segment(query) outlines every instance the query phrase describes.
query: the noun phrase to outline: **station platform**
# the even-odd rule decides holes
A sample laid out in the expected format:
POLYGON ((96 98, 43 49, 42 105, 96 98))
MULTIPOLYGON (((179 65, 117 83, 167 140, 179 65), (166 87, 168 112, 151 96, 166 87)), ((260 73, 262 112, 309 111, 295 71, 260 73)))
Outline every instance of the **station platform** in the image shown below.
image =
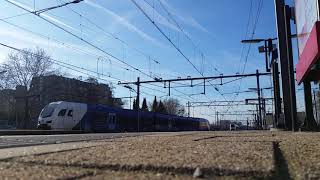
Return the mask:
POLYGON ((195 132, 147 134, 131 137, 120 137, 112 139, 107 139, 45 145, 0 149, 0 161, 1 177, 6 178, 33 179, 192 179, 196 178, 213 179, 320 179, 320 140, 320 133, 298 133, 275 131, 236 131, 234 132, 195 132))
POLYGON ((64 130, 0 130, 0 136, 20 135, 47 135, 64 134, 78 134, 83 133, 83 131, 75 130, 66 131, 64 130))

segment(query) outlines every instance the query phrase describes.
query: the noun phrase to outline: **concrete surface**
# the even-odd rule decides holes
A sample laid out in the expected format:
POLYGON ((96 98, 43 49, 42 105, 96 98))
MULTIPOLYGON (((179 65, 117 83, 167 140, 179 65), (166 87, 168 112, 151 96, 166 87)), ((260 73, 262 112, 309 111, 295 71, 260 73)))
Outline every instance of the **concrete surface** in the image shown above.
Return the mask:
POLYGON ((122 137, 93 140, 87 140, 83 142, 74 142, 0 149, 0 178, 37 179, 193 179, 194 171, 198 168, 201 173, 196 177, 207 179, 320 179, 320 133, 300 133, 260 131, 244 131, 242 132, 198 132, 145 134, 133 137, 122 137))
POLYGON ((67 131, 65 130, 24 130, 26 129, 21 130, 17 129, 0 129, 0 134, 1 136, 16 135, 44 135, 61 134, 79 134, 83 133, 83 131, 75 130, 71 130, 67 131))
POLYGON ((0 136, 0 149, 5 148, 18 147, 33 146, 37 145, 54 144, 60 143, 79 142, 97 140, 101 140, 118 138, 125 137, 132 137, 149 134, 153 134, 151 133, 99 133, 95 134, 69 134, 47 135, 18 135, 12 136, 14 135, 6 136, 0 136))

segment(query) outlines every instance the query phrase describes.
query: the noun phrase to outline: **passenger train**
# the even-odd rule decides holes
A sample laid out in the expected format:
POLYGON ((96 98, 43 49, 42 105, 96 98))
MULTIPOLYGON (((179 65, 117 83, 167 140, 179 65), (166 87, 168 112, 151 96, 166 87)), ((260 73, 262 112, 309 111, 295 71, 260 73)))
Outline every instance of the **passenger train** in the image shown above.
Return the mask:
POLYGON ((41 129, 64 130, 81 130, 85 132, 131 132, 144 131, 148 132, 157 131, 205 131, 210 129, 208 120, 200 118, 195 118, 164 114, 152 112, 144 112, 118 108, 102 105, 97 105, 80 103, 60 101, 58 102, 53 102, 44 107, 39 116, 38 121, 38 128, 41 129))

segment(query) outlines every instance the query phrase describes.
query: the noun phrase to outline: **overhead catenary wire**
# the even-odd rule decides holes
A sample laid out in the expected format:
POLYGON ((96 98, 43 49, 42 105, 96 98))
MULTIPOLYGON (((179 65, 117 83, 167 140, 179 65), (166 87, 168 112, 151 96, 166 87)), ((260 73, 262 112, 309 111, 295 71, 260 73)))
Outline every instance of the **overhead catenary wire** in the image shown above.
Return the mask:
MULTIPOLYGON (((183 28, 174 17, 170 11, 168 9, 163 3, 161 0, 158 0, 159 3, 162 8, 167 13, 169 17, 174 23, 178 28, 187 38, 197 50, 198 48, 200 53, 203 57, 204 54, 200 49, 199 47, 191 38, 183 28)), ((214 65, 213 64, 213 68, 216 72, 221 73, 222 73, 222 72, 218 70, 218 68, 214 65)), ((143 1, 147 2, 146 0, 143 1)))
MULTIPOLYGON (((65 7, 67 8, 78 15, 79 15, 86 20, 91 24, 105 33, 110 36, 117 40, 118 40, 127 46, 130 47, 130 45, 128 43, 116 36, 114 34, 107 31, 103 28, 95 23, 91 20, 85 16, 69 7, 65 7)), ((150 57, 150 55, 148 55, 141 51, 136 48, 132 47, 130 48, 132 48, 138 52, 139 52, 147 57, 150 57)), ((187 96, 188 95, 182 92, 183 91, 179 91, 175 89, 173 89, 176 91, 187 96)), ((159 62, 153 59, 156 63, 160 64, 159 62)), ((58 0, 60 1, 62 0, 58 0)))
POLYGON ((40 18, 52 25, 65 32, 79 40, 85 43, 103 53, 124 64, 136 71, 137 71, 142 74, 146 76, 152 78, 150 79, 154 79, 155 78, 149 75, 149 74, 144 72, 138 68, 135 67, 126 62, 121 59, 97 46, 72 32, 64 28, 49 20, 43 17, 39 14, 34 13, 34 12, 27 9, 15 3, 10 1, 11 0, 4 0, 7 2, 23 10, 35 15, 40 18))
MULTIPOLYGON (((66 6, 65 8, 69 9, 72 12, 80 16, 92 25, 96 27, 98 29, 106 34, 110 37, 116 40, 117 40, 123 44, 124 44, 128 47, 134 50, 147 58, 149 58, 154 62, 157 64, 160 64, 160 62, 155 59, 157 58, 154 58, 150 55, 135 47, 131 45, 127 42, 121 38, 112 33, 107 31, 107 30, 91 20, 91 19, 87 17, 70 7, 66 6)), ((56 0, 62 2, 60 1, 66 2, 63 0, 56 0)))
MULTIPOLYGON (((254 22, 252 32, 250 38, 251 40, 254 37, 255 33, 260 17, 263 5, 263 0, 260 0, 259 2, 256 16, 255 16, 256 18, 254 22)), ((244 65, 242 70, 242 74, 244 74, 251 49, 251 45, 250 43, 245 57, 244 65)), ((253 4, 253 0, 251 0, 251 3, 250 8, 248 21, 247 26, 247 30, 246 35, 247 37, 249 25, 251 23, 249 23, 251 19, 252 9, 253 4)), ((238 87, 238 91, 240 91, 242 83, 242 79, 244 78, 240 78, 240 82, 238 87)), ((237 100, 236 99, 239 95, 239 93, 234 95, 233 100, 237 100)), ((230 110, 231 106, 230 107, 224 112, 228 112, 230 110)), ((242 59, 242 55, 241 53, 241 57, 242 59)))
POLYGON ((19 14, 7 17, 0 18, 0 20, 6 20, 18 17, 30 14, 31 13, 22 13, 20 14, 19 14))
MULTIPOLYGON (((112 82, 112 81, 93 75, 97 73, 96 72, 85 68, 68 63, 55 59, 50 57, 49 60, 53 63, 57 65, 73 71, 78 72, 82 74, 84 74, 90 77, 94 77, 95 78, 109 83, 112 82), (85 71, 87 72, 84 72, 85 71), (90 74, 91 73, 93 74, 90 74)), ((0 43, 0 46, 2 46, 19 52, 26 53, 26 51, 22 49, 17 48, 3 43, 0 43)), ((118 80, 113 82, 114 83, 120 87, 124 88, 124 87, 117 84, 117 81, 123 81, 123 80, 109 75, 101 74, 102 75, 111 79, 116 80, 118 80)), ((155 89, 148 87, 143 87, 145 88, 153 90, 157 90, 155 89)), ((150 94, 143 92, 142 93, 150 95, 150 94)), ((153 96, 152 94, 151 96, 153 96)))
MULTIPOLYGON (((42 34, 37 32, 32 31, 21 26, 10 22, 5 20, 1 20, 0 18, 0 22, 1 21, 17 28, 30 33, 36 35, 45 39, 49 39, 61 45, 83 53, 89 55, 95 56, 97 57, 101 57, 101 56, 85 50, 79 49, 81 48, 74 47, 71 45, 67 43, 59 41, 59 40, 53 38, 42 34)), ((162 93, 166 93, 163 91, 156 89, 145 86, 141 86, 143 87, 150 90, 156 91, 162 93)), ((72 67, 77 68, 88 71, 92 73, 98 73, 96 72, 73 65, 70 66, 74 66, 72 67)), ((56 64, 62 66, 61 64, 57 64, 59 63, 63 63, 65 64, 63 67, 67 68, 65 67, 66 64, 71 65, 70 64, 62 62, 59 62, 54 64, 56 64)), ((109 75, 108 77, 120 81, 118 80, 122 81, 121 79, 113 77, 109 75)), ((174 91, 176 91, 185 96, 186 96, 186 94, 180 91, 176 90, 174 91)), ((180 98, 183 96, 176 95, 172 95, 180 98)), ((130 70, 125 68, 124 68, 120 66, 122 68, 126 70, 130 70)), ((74 69, 70 69, 74 71, 76 70, 74 69)), ((84 74, 85 73, 81 72, 80 73, 84 74)), ((92 76, 92 74, 89 75, 92 76)), ((90 74, 85 74, 88 75, 90 74)), ((78 72, 80 71, 76 71, 78 72)), ((99 79, 101 79, 100 77, 99 79)), ((146 94, 145 92, 144 94, 146 94)))
POLYGON ((201 70, 199 71, 203 73, 201 70))
MULTIPOLYGON (((195 65, 182 51, 171 39, 151 18, 145 11, 136 1, 137 0, 131 0, 131 1, 144 15, 156 28, 170 43, 187 61, 200 75, 204 77, 204 75, 195 65)), ((226 99, 222 94, 220 91, 215 88, 214 89, 225 99, 226 99)))
MULTIPOLYGON (((102 56, 93 52, 90 52, 87 50, 82 49, 78 47, 76 47, 68 43, 64 42, 61 41, 43 34, 36 32, 33 31, 16 24, 8 21, 6 20, 0 19, 0 21, 1 21, 12 26, 22 30, 29 33, 33 34, 47 40, 53 41, 58 44, 67 48, 69 48, 75 51, 76 51, 80 52, 89 56, 92 56, 98 58, 103 57, 110 58, 107 56, 102 56)), ((127 71, 133 71, 129 69, 121 66, 119 64, 119 67, 126 70, 127 71)))
MULTIPOLYGON (((155 64, 161 64, 159 60, 151 55, 141 50, 134 46, 133 46, 122 38, 118 36, 113 33, 106 30, 106 29, 99 25, 89 18, 81 13, 68 6, 65 6, 65 8, 78 15, 90 24, 105 34, 105 35, 118 41, 126 46, 131 49, 147 58, 148 60, 152 60, 155 64)), ((160 78, 161 74, 157 75, 156 73, 152 73, 159 78, 160 78)), ((65 0, 57 0, 57 2, 65 2, 65 0)), ((85 27, 88 28, 90 27, 85 27)), ((92 31, 94 31, 93 29, 92 31)), ((167 73, 166 75, 168 75, 167 73)))
MULTIPOLYGON (((204 57, 204 54, 196 44, 187 33, 182 27, 175 19, 172 14, 165 6, 162 2, 163 1, 159 0, 158 1, 160 5, 165 11, 168 15, 169 17, 174 23, 178 28, 187 38, 192 44, 195 48, 195 49, 199 49, 200 54, 201 52, 202 61, 204 57)), ((209 81, 208 81, 211 87, 212 86, 226 101, 226 99, 216 86, 215 86, 209 81)), ((217 67, 213 65, 215 71, 221 74, 222 72, 218 70, 218 68, 217 67)), ((154 6, 151 6, 150 3, 149 4, 147 0, 144 0, 146 3, 154 9, 154 6)), ((197 70, 202 76, 204 76, 203 72, 199 72, 201 70, 197 70)), ((208 98, 208 97, 205 93, 204 95, 208 98)), ((155 25, 157 25, 154 22, 152 23, 155 25)), ((173 42, 169 40, 172 44, 173 42)))
POLYGON ((131 0, 136 6, 147 18, 157 29, 170 43, 183 57, 187 60, 196 71, 202 75, 204 74, 191 62, 191 61, 180 49, 177 45, 173 42, 172 41, 170 38, 151 18, 142 8, 135 0, 131 0))

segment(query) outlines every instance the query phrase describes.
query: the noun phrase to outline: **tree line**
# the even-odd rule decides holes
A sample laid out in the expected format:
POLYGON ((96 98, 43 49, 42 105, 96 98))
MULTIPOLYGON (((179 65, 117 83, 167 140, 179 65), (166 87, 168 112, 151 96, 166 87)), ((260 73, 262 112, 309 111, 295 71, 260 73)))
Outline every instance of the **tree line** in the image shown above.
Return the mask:
MULTIPOLYGON (((155 95, 153 102, 148 105, 147 102, 146 98, 144 98, 140 110, 146 112, 156 112, 165 114, 169 114, 183 116, 185 115, 185 110, 184 106, 180 103, 178 99, 170 98, 163 100, 164 101, 160 100, 158 103, 156 96, 155 95)), ((136 99, 134 99, 133 104, 133 110, 137 110, 139 109, 139 105, 137 103, 136 99)))

